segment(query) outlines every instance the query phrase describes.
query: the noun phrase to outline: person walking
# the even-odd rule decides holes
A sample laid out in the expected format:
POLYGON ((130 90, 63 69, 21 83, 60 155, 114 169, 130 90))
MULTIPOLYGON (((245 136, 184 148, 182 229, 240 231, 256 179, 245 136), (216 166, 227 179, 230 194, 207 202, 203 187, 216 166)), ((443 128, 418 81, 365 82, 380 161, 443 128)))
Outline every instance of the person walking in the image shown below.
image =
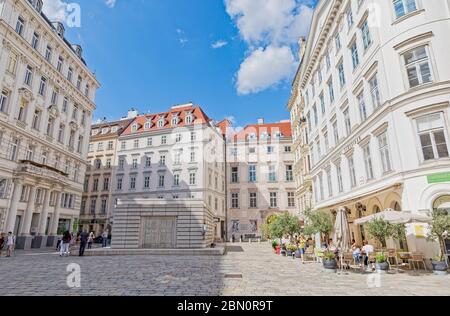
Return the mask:
POLYGON ((0 236, 0 256, 1 258, 2 251, 5 244, 5 237, 3 233, 1 233, 0 236))
POLYGON ((102 234, 102 247, 105 248, 107 247, 108 241, 108 237, 109 233, 108 230, 105 230, 102 234))
POLYGON ((72 236, 69 231, 66 231, 63 235, 60 245, 60 257, 64 256, 68 256, 70 254, 69 250, 71 239, 72 241, 72 236))
POLYGON ((88 249, 92 249, 92 247, 94 240, 95 236, 93 232, 92 231, 89 235, 88 242, 88 249))
POLYGON ((9 232, 7 238, 7 256, 5 257, 11 257, 14 251, 14 250, 16 239, 13 233, 11 232, 9 232))
POLYGON ((79 254, 80 257, 84 256, 84 253, 88 242, 89 236, 89 235, 86 231, 82 231, 84 232, 81 232, 79 237, 80 241, 79 254))

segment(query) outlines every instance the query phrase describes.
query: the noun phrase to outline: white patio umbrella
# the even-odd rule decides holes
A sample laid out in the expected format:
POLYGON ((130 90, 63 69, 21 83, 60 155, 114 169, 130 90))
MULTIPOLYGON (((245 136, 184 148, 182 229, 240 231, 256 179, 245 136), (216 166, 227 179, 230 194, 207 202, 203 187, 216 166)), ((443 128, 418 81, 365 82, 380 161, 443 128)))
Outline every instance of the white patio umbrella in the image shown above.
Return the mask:
POLYGON ((422 223, 429 223, 432 219, 426 216, 419 214, 412 213, 403 211, 395 211, 391 209, 384 210, 385 211, 365 217, 359 219, 354 222, 354 224, 359 225, 364 224, 371 221, 375 219, 383 219, 388 222, 392 224, 399 224, 422 223))
POLYGON ((347 210, 344 208, 340 208, 337 212, 333 238, 339 250, 339 254, 341 263, 341 270, 343 267, 343 254, 350 249, 350 233, 348 220, 347 215, 347 210))

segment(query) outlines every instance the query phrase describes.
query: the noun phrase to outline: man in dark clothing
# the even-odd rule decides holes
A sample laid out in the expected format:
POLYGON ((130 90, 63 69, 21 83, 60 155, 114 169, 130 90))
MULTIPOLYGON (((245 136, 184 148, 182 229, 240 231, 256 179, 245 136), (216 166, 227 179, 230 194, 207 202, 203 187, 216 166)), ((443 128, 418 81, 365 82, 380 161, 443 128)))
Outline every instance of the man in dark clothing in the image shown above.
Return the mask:
POLYGON ((79 237, 80 239, 80 244, 79 255, 80 257, 84 256, 84 254, 87 244, 89 236, 89 235, 86 231, 82 231, 84 232, 81 232, 79 237))

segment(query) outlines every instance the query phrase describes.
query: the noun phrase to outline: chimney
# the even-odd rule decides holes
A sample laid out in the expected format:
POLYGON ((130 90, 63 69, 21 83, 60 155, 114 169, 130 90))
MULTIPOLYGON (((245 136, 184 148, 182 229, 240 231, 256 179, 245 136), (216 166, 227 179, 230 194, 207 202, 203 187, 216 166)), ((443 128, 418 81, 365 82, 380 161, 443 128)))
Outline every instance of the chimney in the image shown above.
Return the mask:
POLYGON ((300 37, 298 42, 299 48, 299 58, 300 62, 302 61, 306 50, 306 46, 307 42, 305 37, 301 36, 303 37, 300 37))
POLYGON ((263 125, 264 123, 264 118, 259 118, 258 121, 258 125, 263 125))
POLYGON ((127 114, 127 119, 133 119, 137 117, 138 115, 138 111, 135 109, 133 108, 129 110, 127 114))

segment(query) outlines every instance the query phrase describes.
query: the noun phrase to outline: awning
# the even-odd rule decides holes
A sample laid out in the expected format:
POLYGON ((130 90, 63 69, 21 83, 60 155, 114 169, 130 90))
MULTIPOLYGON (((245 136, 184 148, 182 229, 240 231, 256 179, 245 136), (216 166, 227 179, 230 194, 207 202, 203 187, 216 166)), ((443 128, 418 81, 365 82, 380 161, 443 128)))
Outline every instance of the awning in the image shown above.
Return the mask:
POLYGON ((360 225, 371 221, 375 219, 383 219, 388 222, 392 224, 398 224, 421 223, 429 223, 433 220, 426 216, 420 214, 407 212, 403 211, 396 211, 388 209, 386 211, 358 219, 354 221, 354 225, 360 225))

